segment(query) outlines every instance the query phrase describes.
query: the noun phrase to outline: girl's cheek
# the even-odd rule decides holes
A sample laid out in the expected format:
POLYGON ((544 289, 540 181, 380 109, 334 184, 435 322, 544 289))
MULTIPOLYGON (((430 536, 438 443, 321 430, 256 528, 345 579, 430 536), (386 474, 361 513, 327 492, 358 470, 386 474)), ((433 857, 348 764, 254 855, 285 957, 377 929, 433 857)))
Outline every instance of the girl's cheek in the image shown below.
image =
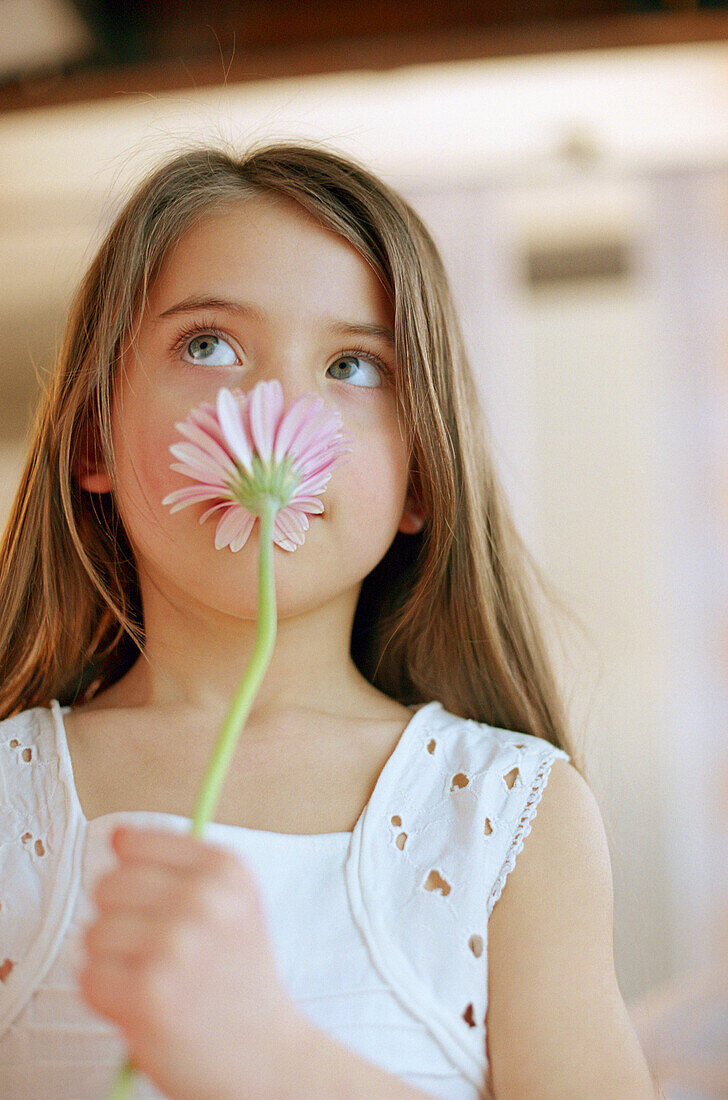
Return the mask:
POLYGON ((371 447, 367 459, 363 461, 361 455, 357 456, 350 467, 343 472, 341 490, 357 514, 381 517, 382 522, 386 518, 396 527, 399 520, 406 492, 406 476, 400 468, 404 463, 398 464, 389 460, 393 457, 387 452, 376 454, 371 447))
POLYGON ((137 498, 138 504, 146 504, 154 511, 161 511, 161 501, 167 493, 180 486, 183 479, 171 469, 170 464, 174 460, 168 448, 174 440, 174 429, 167 433, 160 425, 155 431, 153 424, 127 426, 122 447, 117 449, 118 488, 123 496, 137 498))
POLYGON ((152 502, 161 505, 162 498, 173 490, 191 482, 178 473, 172 470, 170 464, 175 461, 169 450, 170 445, 175 441, 173 437, 167 438, 161 432, 147 439, 145 448, 144 479, 151 497, 152 502))

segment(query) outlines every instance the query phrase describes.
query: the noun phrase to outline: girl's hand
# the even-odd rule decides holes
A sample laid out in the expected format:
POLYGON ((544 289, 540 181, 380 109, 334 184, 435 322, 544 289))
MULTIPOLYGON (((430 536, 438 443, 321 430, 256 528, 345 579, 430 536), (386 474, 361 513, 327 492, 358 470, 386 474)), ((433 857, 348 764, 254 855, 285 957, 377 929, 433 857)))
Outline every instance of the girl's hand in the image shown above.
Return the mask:
POLYGON ((273 1096, 289 1068, 285 1057, 295 1049, 304 1021, 280 984, 273 961, 257 886, 243 862, 227 851, 191 835, 158 830, 116 828, 111 842, 121 864, 99 879, 92 894, 100 915, 85 931, 86 964, 80 975, 81 992, 90 1006, 116 1024, 126 1037, 130 1059, 164 1092, 175 1100, 235 1097, 257 1098, 273 1096))

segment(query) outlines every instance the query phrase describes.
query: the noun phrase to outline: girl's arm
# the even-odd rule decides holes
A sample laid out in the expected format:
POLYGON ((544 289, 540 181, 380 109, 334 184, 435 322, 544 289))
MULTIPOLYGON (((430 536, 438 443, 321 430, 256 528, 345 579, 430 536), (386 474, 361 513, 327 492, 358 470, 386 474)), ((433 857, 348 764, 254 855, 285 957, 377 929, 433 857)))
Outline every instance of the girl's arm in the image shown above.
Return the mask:
POLYGON ((487 1043, 496 1100, 637 1100, 653 1100, 660 1096, 619 990, 613 959, 613 889, 608 845, 599 808, 589 787, 573 765, 561 760, 554 761, 530 834, 490 918, 488 928, 489 1003, 487 1018, 487 1043))
POLYGON ((406 1100, 432 1100, 432 1095, 412 1086, 353 1052, 319 1029, 313 1024, 305 1021, 298 1033, 294 1049, 284 1073, 279 1076, 276 1091, 268 1093, 269 1100, 309 1100, 312 1096, 318 1100, 406 1100))

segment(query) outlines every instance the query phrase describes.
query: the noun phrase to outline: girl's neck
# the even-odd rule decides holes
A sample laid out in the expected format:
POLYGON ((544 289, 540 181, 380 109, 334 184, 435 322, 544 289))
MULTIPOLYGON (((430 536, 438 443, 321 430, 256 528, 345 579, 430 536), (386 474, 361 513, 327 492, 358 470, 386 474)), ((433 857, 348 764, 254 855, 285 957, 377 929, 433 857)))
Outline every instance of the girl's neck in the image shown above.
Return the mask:
MULTIPOLYGON (((210 721, 220 724, 228 710, 237 681, 228 692, 226 683, 203 681, 196 675, 181 679, 176 669, 145 655, 139 658, 131 669, 116 683, 86 704, 84 710, 111 709, 138 709, 153 710, 171 715, 175 712, 203 715, 210 721)), ((251 710, 248 725, 267 725, 284 717, 321 714, 339 715, 370 714, 376 716, 382 702, 390 703, 389 699, 376 689, 362 676, 350 658, 344 674, 333 675, 330 669, 311 683, 305 682, 292 668, 288 678, 281 682, 280 671, 269 668, 251 710), (279 673, 275 684, 270 672, 279 673)))
MULTIPOLYGON (((235 618, 187 604, 183 610, 157 590, 144 593, 145 651, 121 680, 87 704, 84 709, 139 708, 170 716, 176 713, 193 714, 215 726, 220 726, 254 650, 256 620, 235 618)), ((345 593, 336 600, 301 614, 278 620, 274 650, 250 712, 248 727, 275 725, 289 717, 298 719, 319 714, 384 718, 399 706, 372 686, 357 669, 350 655, 350 635, 358 592, 345 593)))

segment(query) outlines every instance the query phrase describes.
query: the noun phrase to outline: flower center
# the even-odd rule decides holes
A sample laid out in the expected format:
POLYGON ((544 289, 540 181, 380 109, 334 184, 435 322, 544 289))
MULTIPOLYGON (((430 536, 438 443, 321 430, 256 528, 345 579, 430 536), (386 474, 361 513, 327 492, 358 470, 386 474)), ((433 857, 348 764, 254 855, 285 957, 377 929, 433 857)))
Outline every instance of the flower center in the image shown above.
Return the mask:
POLYGON ((263 500, 272 499, 277 503, 279 510, 285 507, 293 497, 302 479, 300 473, 292 469, 293 459, 289 456, 284 456, 279 463, 265 464, 257 454, 252 455, 252 475, 238 465, 237 474, 228 481, 228 487, 235 500, 252 514, 261 516, 263 500))

